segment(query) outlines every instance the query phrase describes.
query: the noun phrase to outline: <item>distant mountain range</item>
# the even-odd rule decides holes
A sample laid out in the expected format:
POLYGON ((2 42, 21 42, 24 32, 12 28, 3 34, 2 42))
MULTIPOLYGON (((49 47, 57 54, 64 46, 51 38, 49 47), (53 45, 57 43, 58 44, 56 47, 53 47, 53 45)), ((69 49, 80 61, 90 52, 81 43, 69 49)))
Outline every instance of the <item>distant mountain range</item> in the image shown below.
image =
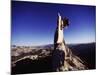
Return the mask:
MULTIPOLYGON (((97 43, 93 42, 91 43, 83 43, 71 44, 67 44, 65 45, 71 48, 72 47, 79 47, 85 49, 82 47, 86 47, 86 45, 91 46, 95 45, 97 43)), ((55 46, 53 44, 49 44, 48 45, 36 46, 33 47, 37 48, 53 48, 55 46)))
MULTIPOLYGON (((66 44, 67 46, 71 46, 82 45, 91 44, 95 44, 95 42, 90 42, 92 43, 78 43, 66 44)), ((40 47, 38 48, 43 47, 53 47, 55 45, 51 44, 46 44, 48 45, 41 45, 33 46, 35 45, 31 46, 22 46, 25 47, 38 47, 36 48, 40 47)), ((18 45, 11 45, 11 47, 20 47, 20 45, 16 46, 18 45)))

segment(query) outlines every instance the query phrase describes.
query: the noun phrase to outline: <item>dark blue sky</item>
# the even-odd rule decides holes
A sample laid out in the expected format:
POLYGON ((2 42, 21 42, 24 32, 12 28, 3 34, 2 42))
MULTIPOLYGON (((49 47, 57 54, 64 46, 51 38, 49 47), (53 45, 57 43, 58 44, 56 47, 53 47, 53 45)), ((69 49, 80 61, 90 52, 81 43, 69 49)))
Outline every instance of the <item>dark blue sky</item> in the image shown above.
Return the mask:
POLYGON ((29 2, 13 1, 12 4, 12 40, 11 38, 12 44, 19 45, 37 45, 52 44, 53 42, 54 36, 56 25, 57 13, 60 12, 63 17, 68 17, 70 21, 70 27, 69 25, 68 29, 65 29, 64 34, 65 39, 66 43, 82 43, 95 42, 95 28, 96 24, 95 19, 95 6, 89 6, 77 5, 59 4, 53 4, 43 3, 29 2))

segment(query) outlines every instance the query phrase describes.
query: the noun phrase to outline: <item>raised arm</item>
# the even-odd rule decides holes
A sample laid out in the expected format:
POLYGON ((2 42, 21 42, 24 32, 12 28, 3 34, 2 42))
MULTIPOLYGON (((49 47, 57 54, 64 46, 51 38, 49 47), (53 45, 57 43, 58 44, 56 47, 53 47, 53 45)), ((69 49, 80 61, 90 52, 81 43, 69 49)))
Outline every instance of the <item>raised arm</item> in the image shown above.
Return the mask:
POLYGON ((62 18, 59 12, 58 14, 58 22, 57 25, 58 23, 57 27, 58 25, 57 29, 58 27, 57 31, 58 35, 57 43, 62 43, 63 41, 63 35, 62 22, 62 18))
POLYGON ((61 24, 62 20, 61 22, 61 16, 59 12, 58 15, 58 19, 57 20, 58 24, 57 22, 58 30, 62 29, 61 28, 61 24))

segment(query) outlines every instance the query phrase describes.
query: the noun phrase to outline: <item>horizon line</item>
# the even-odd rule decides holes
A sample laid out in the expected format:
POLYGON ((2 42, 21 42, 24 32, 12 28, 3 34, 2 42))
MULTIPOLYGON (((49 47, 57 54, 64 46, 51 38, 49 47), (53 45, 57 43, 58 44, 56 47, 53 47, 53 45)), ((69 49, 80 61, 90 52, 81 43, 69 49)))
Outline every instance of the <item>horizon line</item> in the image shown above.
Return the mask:
MULTIPOLYGON (((52 44, 50 43, 51 44, 47 44, 35 45, 19 45, 11 44, 11 46, 15 45, 16 46, 42 46, 49 45, 53 45, 53 42, 52 44)), ((88 42, 84 43, 86 42, 82 43, 68 43, 65 45, 69 44, 67 45, 74 44, 85 44, 96 43, 96 41, 92 42, 88 42)))

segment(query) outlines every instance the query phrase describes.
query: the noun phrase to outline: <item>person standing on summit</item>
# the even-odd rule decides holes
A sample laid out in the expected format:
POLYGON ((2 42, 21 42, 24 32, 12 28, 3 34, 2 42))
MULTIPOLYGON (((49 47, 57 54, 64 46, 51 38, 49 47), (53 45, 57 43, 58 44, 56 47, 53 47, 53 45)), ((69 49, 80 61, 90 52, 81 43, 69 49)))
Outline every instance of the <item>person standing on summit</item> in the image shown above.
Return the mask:
POLYGON ((72 53, 71 48, 70 50, 68 46, 66 46, 64 38, 64 36, 63 32, 64 28, 69 26, 69 20, 66 18, 62 18, 60 14, 58 12, 57 25, 57 26, 54 37, 54 49, 52 53, 52 59, 53 71, 61 71, 76 70, 83 70, 88 69, 88 68, 81 59, 72 53))
POLYGON ((68 54, 66 50, 64 37, 63 32, 64 28, 67 26, 68 27, 69 26, 69 22, 67 18, 62 18, 60 14, 61 13, 58 13, 57 24, 56 33, 55 31, 54 40, 54 49, 52 57, 53 55, 53 70, 55 71, 59 71, 63 70, 61 69, 64 65, 65 58, 68 54))

